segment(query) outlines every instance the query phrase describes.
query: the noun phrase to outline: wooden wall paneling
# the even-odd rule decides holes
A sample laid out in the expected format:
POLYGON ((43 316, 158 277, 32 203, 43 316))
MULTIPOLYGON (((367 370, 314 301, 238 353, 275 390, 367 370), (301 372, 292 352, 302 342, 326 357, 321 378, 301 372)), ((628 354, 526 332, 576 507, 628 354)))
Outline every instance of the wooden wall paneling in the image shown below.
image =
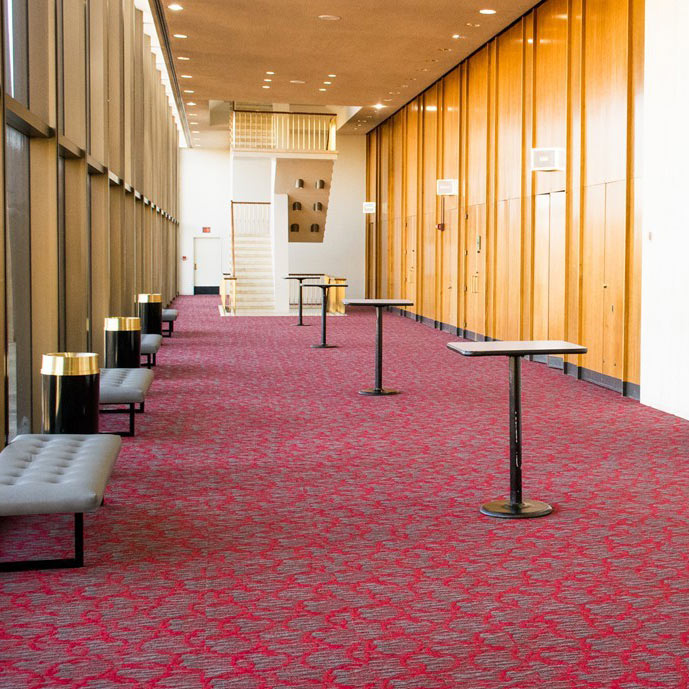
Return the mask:
POLYGON ((627 128, 628 52, 628 0, 586 0, 584 7, 585 39, 584 43, 585 119, 585 186, 589 186, 624 179, 626 175, 627 128))
POLYGON ((580 343, 588 348, 588 353, 581 358, 582 366, 594 371, 602 372, 603 364, 603 299, 606 203, 606 185, 601 184, 584 188, 583 199, 582 277, 582 285, 580 309, 580 343))
POLYGON ((510 256, 507 285, 503 284, 502 289, 508 291, 507 308, 506 339, 514 340, 522 338, 522 321, 523 253, 522 208, 524 204, 521 198, 507 200, 509 258, 510 256))
POLYGON ((39 2, 28 2, 28 32, 29 36, 28 57, 30 78, 29 83, 29 100, 31 112, 53 128, 57 128, 56 73, 56 38, 55 25, 56 15, 55 0, 43 0, 39 2))
POLYGON ((392 219, 391 230, 389 234, 389 256, 390 260, 389 293, 391 297, 397 298, 402 294, 403 274, 403 254, 404 204, 403 174, 404 166, 404 113, 398 113, 392 120, 392 131, 390 157, 391 167, 389 200, 390 214, 392 219))
MULTIPOLYGON (((568 80, 562 76, 567 74, 568 34, 568 0, 551 0, 535 9, 536 40, 533 44, 535 79, 537 87, 534 91, 534 147, 554 147, 567 149, 567 96, 568 80)), ((565 190, 566 172, 536 173, 534 181, 534 195, 565 190)))
POLYGON ((418 291, 418 243, 417 220, 419 208, 419 182, 418 172, 420 139, 419 135, 420 117, 420 102, 417 98, 405 109, 406 119, 405 127, 406 131, 406 144, 404 160, 405 220, 405 240, 403 266, 405 285, 405 298, 415 302, 415 305, 407 310, 414 313, 419 313, 418 291))
POLYGON ((380 204, 378 219, 378 241, 376 249, 377 262, 379 267, 378 296, 382 298, 388 296, 389 257, 387 253, 389 224, 389 202, 390 152, 391 130, 389 122, 380 130, 378 155, 379 181, 378 195, 380 204))
POLYGON ((436 306, 437 290, 436 278, 437 220, 437 205, 436 184, 438 169, 438 122, 439 88, 436 83, 424 93, 422 111, 422 163, 423 167, 422 184, 423 223, 421 227, 421 240, 422 250, 420 256, 422 269, 421 276, 421 289, 422 301, 417 313, 433 321, 437 320, 436 306))
POLYGON ((519 232, 520 236, 521 270, 518 306, 518 316, 517 337, 529 339, 532 329, 532 305, 533 299, 532 282, 534 251, 535 213, 534 174, 531 170, 530 152, 534 145, 535 133, 534 110, 534 100, 537 87, 534 55, 536 36, 536 27, 533 12, 524 17, 522 24, 523 70, 522 93, 523 114, 522 121, 522 142, 520 220, 519 232))
MULTIPOLYGON (((375 286, 377 277, 375 249, 376 241, 376 223, 377 209, 375 214, 366 215, 366 296, 372 299, 375 294, 375 286)), ((377 129, 367 135, 367 188, 366 201, 377 201, 376 186, 378 177, 377 164, 377 129)))
POLYGON ((124 57, 123 68, 123 154, 124 158, 123 171, 123 178, 128 184, 133 184, 133 157, 134 135, 134 100, 135 96, 134 79, 135 55, 134 45, 135 35, 135 10, 133 0, 122 0, 122 23, 123 27, 122 44, 124 57))
POLYGON ((110 268, 110 316, 119 316, 125 314, 127 306, 123 301, 122 251, 123 241, 122 234, 123 218, 123 203, 124 191, 122 186, 111 184, 109 188, 109 246, 110 268))
POLYGON ((90 266, 89 262, 90 240, 87 213, 87 168, 85 159, 65 159, 65 305, 66 345, 67 351, 78 352, 89 351, 88 334, 91 326, 89 322, 90 314, 90 266))
POLYGON ((494 316, 493 337, 499 340, 507 340, 509 328, 509 290, 506 285, 510 272, 510 208, 508 200, 497 200, 495 245, 493 269, 496 276, 496 290, 494 302, 494 316))
POLYGON ((59 350, 58 259, 58 212, 57 189, 57 142, 54 137, 50 139, 30 139, 30 226, 32 251, 30 256, 31 266, 31 316, 33 413, 32 418, 33 432, 40 432, 42 419, 41 394, 42 379, 40 373, 42 354, 59 350))
POLYGON ((549 236, 549 256, 548 323, 548 339, 557 340, 565 340, 565 319, 566 309, 565 296, 566 277, 565 273, 566 253, 566 193, 564 191, 550 193, 549 236))
MULTIPOLYGON (((459 263, 459 195, 444 198, 444 216, 445 230, 437 235, 441 245, 441 253, 442 258, 440 292, 440 320, 444 323, 455 327, 459 326, 458 313, 458 304, 460 296, 458 277, 459 263)), ((460 69, 455 69, 443 79, 442 118, 442 137, 439 143, 442 147, 442 168, 439 175, 445 179, 460 179, 459 163, 460 105, 460 69)))
POLYGON ((100 355, 102 364, 104 361, 104 319, 110 316, 111 277, 110 272, 110 233, 109 185, 107 175, 92 175, 90 187, 91 253, 91 293, 92 315, 92 349, 100 355))
POLYGON ((486 181, 487 177, 488 105, 489 79, 489 51, 487 47, 482 49, 468 60, 467 69, 468 86, 467 101, 468 114, 467 129, 467 206, 473 206, 486 203, 487 197, 486 181))
POLYGON ((625 282, 626 278, 627 198, 626 180, 606 184, 604 265, 603 266, 603 365, 602 372, 609 376, 623 380, 625 282))
POLYGON ((108 103, 107 78, 107 5, 106 0, 89 0, 89 74, 90 78, 89 99, 89 140, 88 151, 97 161, 106 166, 107 162, 108 135, 107 126, 108 103))
POLYGON ((459 67, 460 110, 459 115, 459 210, 458 281, 459 296, 458 301, 458 327, 463 329, 467 327, 467 312, 470 295, 469 289, 470 281, 468 259, 468 150, 468 61, 464 61, 459 67))
MULTIPOLYGON (((567 340, 574 342, 581 342, 581 298, 583 287, 582 261, 583 235, 583 163, 584 129, 583 123, 584 95, 583 72, 584 68, 583 31, 583 0, 569 0, 568 24, 567 79, 567 155, 566 188, 567 215, 565 280, 566 292, 565 335, 567 340)), ((566 356, 564 361, 578 366, 582 360, 580 356, 566 356)))
POLYGON ((144 286, 143 293, 149 293, 153 292, 153 235, 151 211, 149 206, 144 206, 143 213, 143 240, 144 286))
POLYGON ((86 85, 87 64, 86 47, 86 5, 85 0, 62 0, 62 29, 63 33, 62 50, 62 73, 64 100, 62 104, 64 111, 64 134, 73 142, 83 150, 87 150, 86 127, 86 100, 87 96, 86 85))
POLYGON ((136 247, 135 294, 145 293, 145 289, 144 270, 145 266, 144 261, 144 222, 143 218, 144 208, 143 202, 139 199, 135 199, 135 241, 136 247))
POLYGON ((486 224, 486 204, 470 206, 467 210, 467 253, 467 299, 465 329, 478 336, 486 336, 486 304, 485 283, 486 257, 485 246, 486 224))
MULTIPOLYGON (((2 134, 0 145, 0 181, 2 192, 0 196, 0 230, 2 234, 2 241, 0 241, 0 340, 1 372, 2 387, 0 391, 0 433, 6 443, 8 439, 8 411, 7 407, 8 387, 8 365, 6 295, 7 294, 5 240, 6 242, 5 165, 5 97, 4 78, 5 72, 4 65, 1 61, 2 67, 0 71, 0 122, 2 134)), ((0 20, 0 55, 5 55, 3 18, 0 20)), ((4 8, 1 16, 5 16, 4 8)))
POLYGON ((533 268, 533 295, 531 340, 548 340, 549 294, 549 277, 550 263, 549 259, 550 241, 550 194, 542 194, 535 197, 533 268))
POLYGON ((136 295, 136 213, 134 192, 125 192, 123 199, 123 211, 122 216, 123 222, 121 234, 122 293, 123 297, 122 306, 122 315, 130 316, 134 314, 135 309, 134 302, 136 295))
MULTIPOLYGON (((123 25, 122 2, 109 0, 108 5, 108 119, 109 124, 108 129, 109 146, 108 151, 108 164, 113 173, 122 179, 124 175, 123 156, 124 122, 124 103, 123 90, 124 68, 123 33, 123 25)), ((149 38, 148 50, 150 51, 150 40, 149 38)))

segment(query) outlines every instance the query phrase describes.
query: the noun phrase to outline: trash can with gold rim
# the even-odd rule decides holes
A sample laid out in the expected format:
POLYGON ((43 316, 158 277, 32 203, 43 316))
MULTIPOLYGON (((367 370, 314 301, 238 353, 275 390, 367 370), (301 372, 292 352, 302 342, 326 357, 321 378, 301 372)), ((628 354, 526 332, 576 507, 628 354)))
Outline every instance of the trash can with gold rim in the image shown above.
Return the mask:
POLYGON ((162 335, 162 298, 161 294, 139 294, 137 298, 138 308, 138 313, 141 323, 141 334, 153 334, 162 335))
POLYGON ((107 317, 104 325, 105 335, 105 368, 139 368, 141 353, 141 322, 139 317, 107 317))
POLYGON ((94 353, 67 353, 45 353, 42 358, 42 410, 43 432, 50 434, 98 434, 99 424, 99 396, 100 374, 98 355, 94 353))

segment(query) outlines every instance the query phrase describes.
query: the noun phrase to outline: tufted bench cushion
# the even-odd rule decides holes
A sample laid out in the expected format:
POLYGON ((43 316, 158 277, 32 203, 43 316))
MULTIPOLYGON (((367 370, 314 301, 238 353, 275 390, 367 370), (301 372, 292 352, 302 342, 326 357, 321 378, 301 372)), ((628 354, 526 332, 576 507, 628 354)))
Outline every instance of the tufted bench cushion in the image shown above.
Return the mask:
POLYGON ((162 336, 155 334, 141 334, 141 354, 156 354, 162 345, 162 336))
POLYGON ((115 435, 22 435, 14 439, 0 454, 0 516, 15 516, 41 514, 74 513, 74 557, 61 559, 8 561, 0 561, 0 571, 20 571, 83 566, 84 558, 83 512, 95 511, 103 502, 105 490, 121 446, 121 439, 115 435))
POLYGON ((101 504, 107 483, 121 446, 121 439, 115 435, 22 435, 13 440, 0 454, 0 516, 58 513, 80 513, 96 510, 101 504))
POLYGON ((178 317, 178 309, 162 309, 162 319, 164 322, 175 321, 178 317))
POLYGON ((116 368, 112 369, 101 369, 100 378, 100 405, 115 404, 127 404, 142 403, 153 381, 154 376, 153 372, 147 369, 135 368, 129 369, 116 368))

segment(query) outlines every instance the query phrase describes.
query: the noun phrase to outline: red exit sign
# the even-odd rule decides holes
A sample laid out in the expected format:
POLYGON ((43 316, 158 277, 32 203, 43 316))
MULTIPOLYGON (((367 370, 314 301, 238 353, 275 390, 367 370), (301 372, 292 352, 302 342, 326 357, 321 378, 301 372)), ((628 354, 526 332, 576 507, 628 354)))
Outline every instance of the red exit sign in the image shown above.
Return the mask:
POLYGON ((202 230, 203 233, 210 233, 211 231, 211 227, 203 227, 202 230))

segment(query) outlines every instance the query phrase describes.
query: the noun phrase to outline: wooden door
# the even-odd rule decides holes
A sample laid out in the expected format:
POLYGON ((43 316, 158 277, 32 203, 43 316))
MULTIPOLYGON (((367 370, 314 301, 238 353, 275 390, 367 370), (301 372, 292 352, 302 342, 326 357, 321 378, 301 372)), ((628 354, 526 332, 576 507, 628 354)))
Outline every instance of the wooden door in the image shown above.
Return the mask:
POLYGON ((482 339, 486 333, 485 323, 485 249, 486 209, 485 203, 468 207, 467 211, 466 252, 466 262, 467 266, 465 287, 466 303, 466 319, 464 328, 482 339))
POLYGON ((445 230, 441 233, 442 249, 441 300, 441 309, 440 320, 444 323, 456 327, 458 323, 458 304, 459 296, 457 287, 458 283, 458 259, 459 237, 459 213, 455 203, 455 207, 447 207, 451 204, 446 205, 445 212, 445 230))

